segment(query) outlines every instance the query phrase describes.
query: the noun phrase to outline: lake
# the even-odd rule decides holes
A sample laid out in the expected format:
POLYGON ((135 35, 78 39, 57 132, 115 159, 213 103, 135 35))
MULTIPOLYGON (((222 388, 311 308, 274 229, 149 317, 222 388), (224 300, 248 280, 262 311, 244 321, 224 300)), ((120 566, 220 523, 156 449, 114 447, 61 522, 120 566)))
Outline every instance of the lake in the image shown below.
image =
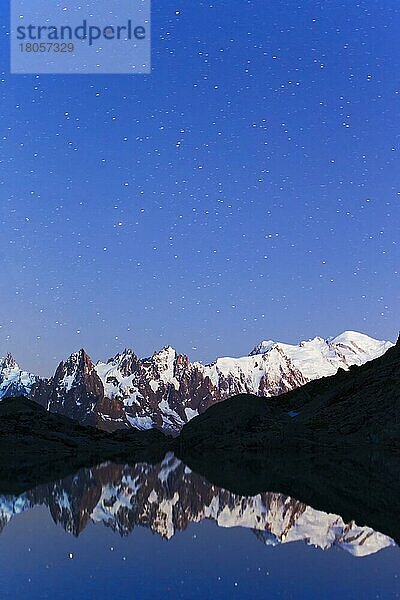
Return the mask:
POLYGON ((212 484, 190 469, 171 453, 159 464, 120 465, 107 463, 80 471, 62 480, 39 486, 20 495, 0 495, 0 562, 1 566, 0 599, 74 598, 141 599, 168 598, 218 599, 243 598, 349 598, 353 599, 396 598, 400 596, 399 566, 400 556, 399 548, 390 536, 374 531, 365 524, 345 523, 340 515, 324 513, 276 490, 249 496, 242 496, 212 484))

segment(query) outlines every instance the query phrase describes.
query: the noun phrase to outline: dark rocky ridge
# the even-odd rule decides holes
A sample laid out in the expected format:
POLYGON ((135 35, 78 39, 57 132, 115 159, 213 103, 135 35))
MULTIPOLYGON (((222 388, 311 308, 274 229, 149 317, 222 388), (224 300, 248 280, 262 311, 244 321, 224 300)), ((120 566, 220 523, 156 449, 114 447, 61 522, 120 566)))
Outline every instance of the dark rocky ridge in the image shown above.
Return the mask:
POLYGON ((52 414, 36 403, 26 398, 13 398, 3 400, 0 404, 0 489, 14 492, 28 489, 34 485, 66 475, 81 467, 92 465, 106 460, 140 462, 138 461, 158 462, 168 449, 169 439, 156 429, 142 432, 136 430, 120 431, 110 434, 94 428, 84 426, 66 417, 52 414))
POLYGON ((299 448, 320 453, 330 448, 354 447, 359 448, 400 450, 400 337, 398 343, 382 356, 359 367, 353 367, 348 371, 341 370, 334 376, 313 381, 278 398, 261 398, 250 395, 240 395, 214 406, 184 426, 179 437, 179 445, 182 452, 199 454, 220 449, 264 452, 272 448, 299 448))

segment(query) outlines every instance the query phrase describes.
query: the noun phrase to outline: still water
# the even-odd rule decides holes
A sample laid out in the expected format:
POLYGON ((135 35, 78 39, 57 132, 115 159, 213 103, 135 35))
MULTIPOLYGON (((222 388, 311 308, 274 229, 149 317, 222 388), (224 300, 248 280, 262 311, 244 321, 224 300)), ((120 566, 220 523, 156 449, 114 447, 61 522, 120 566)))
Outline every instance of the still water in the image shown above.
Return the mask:
POLYGON ((210 484, 169 453, 161 464, 128 466, 107 463, 91 469, 83 469, 66 479, 41 486, 17 496, 0 496, 0 599, 79 598, 136 599, 172 598, 192 599, 269 598, 346 598, 363 599, 400 597, 400 551, 392 539, 367 527, 344 522, 340 516, 316 510, 293 498, 274 492, 244 497, 210 484))

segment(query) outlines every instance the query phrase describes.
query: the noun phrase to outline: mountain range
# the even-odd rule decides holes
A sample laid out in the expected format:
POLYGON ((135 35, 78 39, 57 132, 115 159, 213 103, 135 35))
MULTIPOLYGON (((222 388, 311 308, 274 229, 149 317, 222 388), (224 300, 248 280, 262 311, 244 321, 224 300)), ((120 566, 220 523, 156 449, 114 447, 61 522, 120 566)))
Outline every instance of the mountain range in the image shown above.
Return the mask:
POLYGON ((55 523, 60 524, 69 533, 79 537, 89 523, 102 524, 122 536, 130 535, 138 526, 147 528, 164 539, 168 540, 194 523, 210 520, 222 528, 243 527, 253 532, 261 542, 269 546, 301 541, 325 550, 335 547, 346 551, 357 557, 366 556, 395 544, 391 538, 368 527, 358 527, 353 520, 346 524, 340 516, 316 510, 293 498, 280 493, 264 492, 252 497, 242 496, 211 484, 201 476, 193 472, 172 453, 168 453, 162 462, 155 465, 142 463, 133 466, 108 463, 95 467, 82 469, 61 480, 38 486, 31 490, 18 495, 0 495, 0 533, 14 516, 38 506, 47 507, 55 523))
POLYGON ((326 340, 319 337, 293 345, 270 341, 262 341, 247 356, 238 358, 220 358, 208 365, 189 361, 188 357, 167 346, 149 358, 139 359, 133 351, 128 349, 105 362, 94 363, 83 349, 59 364, 53 377, 44 379, 22 370, 10 354, 0 361, 0 400, 6 397, 27 396, 51 412, 70 417, 85 425, 95 426, 106 431, 131 428, 144 429, 156 428, 176 435, 187 422, 206 411, 210 407, 237 394, 250 394, 266 397, 278 396, 316 379, 333 375, 341 368, 346 370, 355 365, 361 365, 384 354, 393 344, 387 341, 376 340, 360 333, 348 331, 334 338, 326 340))
POLYGON ((178 436, 169 436, 156 429, 141 431, 133 428, 108 432, 85 426, 70 418, 50 412, 29 398, 8 398, 0 402, 0 493, 20 495, 38 485, 65 478, 82 468, 111 462, 121 464, 159 464, 166 453, 171 452, 192 471, 202 475, 210 484, 240 496, 251 497, 271 491, 295 498, 318 511, 341 516, 344 524, 354 521, 360 525, 366 525, 396 540, 400 540, 400 527, 393 516, 399 512, 400 482, 399 476, 400 424, 400 340, 383 355, 363 365, 340 370, 334 375, 310 382, 279 397, 263 398, 248 394, 236 396, 211 406, 203 413, 184 425, 178 436))

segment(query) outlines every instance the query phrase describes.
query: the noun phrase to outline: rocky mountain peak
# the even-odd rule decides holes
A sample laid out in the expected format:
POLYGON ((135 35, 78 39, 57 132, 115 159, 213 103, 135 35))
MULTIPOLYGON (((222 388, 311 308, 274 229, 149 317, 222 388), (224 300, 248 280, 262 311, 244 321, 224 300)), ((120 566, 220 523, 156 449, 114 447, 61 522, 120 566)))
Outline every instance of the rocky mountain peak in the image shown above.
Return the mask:
MULTIPOLYGON (((128 377, 132 375, 137 369, 138 358, 134 352, 130 349, 125 349, 123 352, 118 354, 107 362, 107 365, 113 367, 119 371, 123 377, 128 377)), ((99 367, 101 368, 102 363, 99 362, 96 368, 99 367)))
POLYGON ((104 397, 104 389, 102 381, 97 374, 95 366, 91 359, 84 349, 80 350, 70 355, 68 359, 60 363, 53 377, 46 381, 41 381, 34 385, 31 392, 31 397, 52 412, 57 412, 85 424, 92 425, 96 423, 95 407, 104 397))
POLYGON ((177 352, 172 346, 168 345, 164 346, 161 350, 154 352, 153 356, 153 360, 155 358, 161 360, 168 360, 166 361, 173 359, 177 356, 177 352))
POLYGON ((0 370, 7 369, 19 369, 19 367, 16 361, 13 356, 10 352, 8 352, 5 357, 0 359, 0 370))
POLYGON ((87 368, 91 368, 94 366, 92 361, 90 357, 83 348, 78 351, 74 353, 73 352, 64 364, 69 364, 78 365, 87 368))
MULTIPOLYGON (((137 357, 135 353, 132 349, 128 348, 125 348, 124 350, 113 357, 110 358, 107 362, 107 364, 112 364, 110 363, 116 364, 126 359, 137 359, 137 357)), ((97 364, 102 364, 100 360, 97 364)))
POLYGON ((55 375, 55 379, 63 383, 65 388, 68 390, 75 384, 82 382, 83 379, 95 371, 95 366, 91 359, 84 349, 80 349, 80 350, 70 355, 66 360, 61 362, 58 367, 55 375))

